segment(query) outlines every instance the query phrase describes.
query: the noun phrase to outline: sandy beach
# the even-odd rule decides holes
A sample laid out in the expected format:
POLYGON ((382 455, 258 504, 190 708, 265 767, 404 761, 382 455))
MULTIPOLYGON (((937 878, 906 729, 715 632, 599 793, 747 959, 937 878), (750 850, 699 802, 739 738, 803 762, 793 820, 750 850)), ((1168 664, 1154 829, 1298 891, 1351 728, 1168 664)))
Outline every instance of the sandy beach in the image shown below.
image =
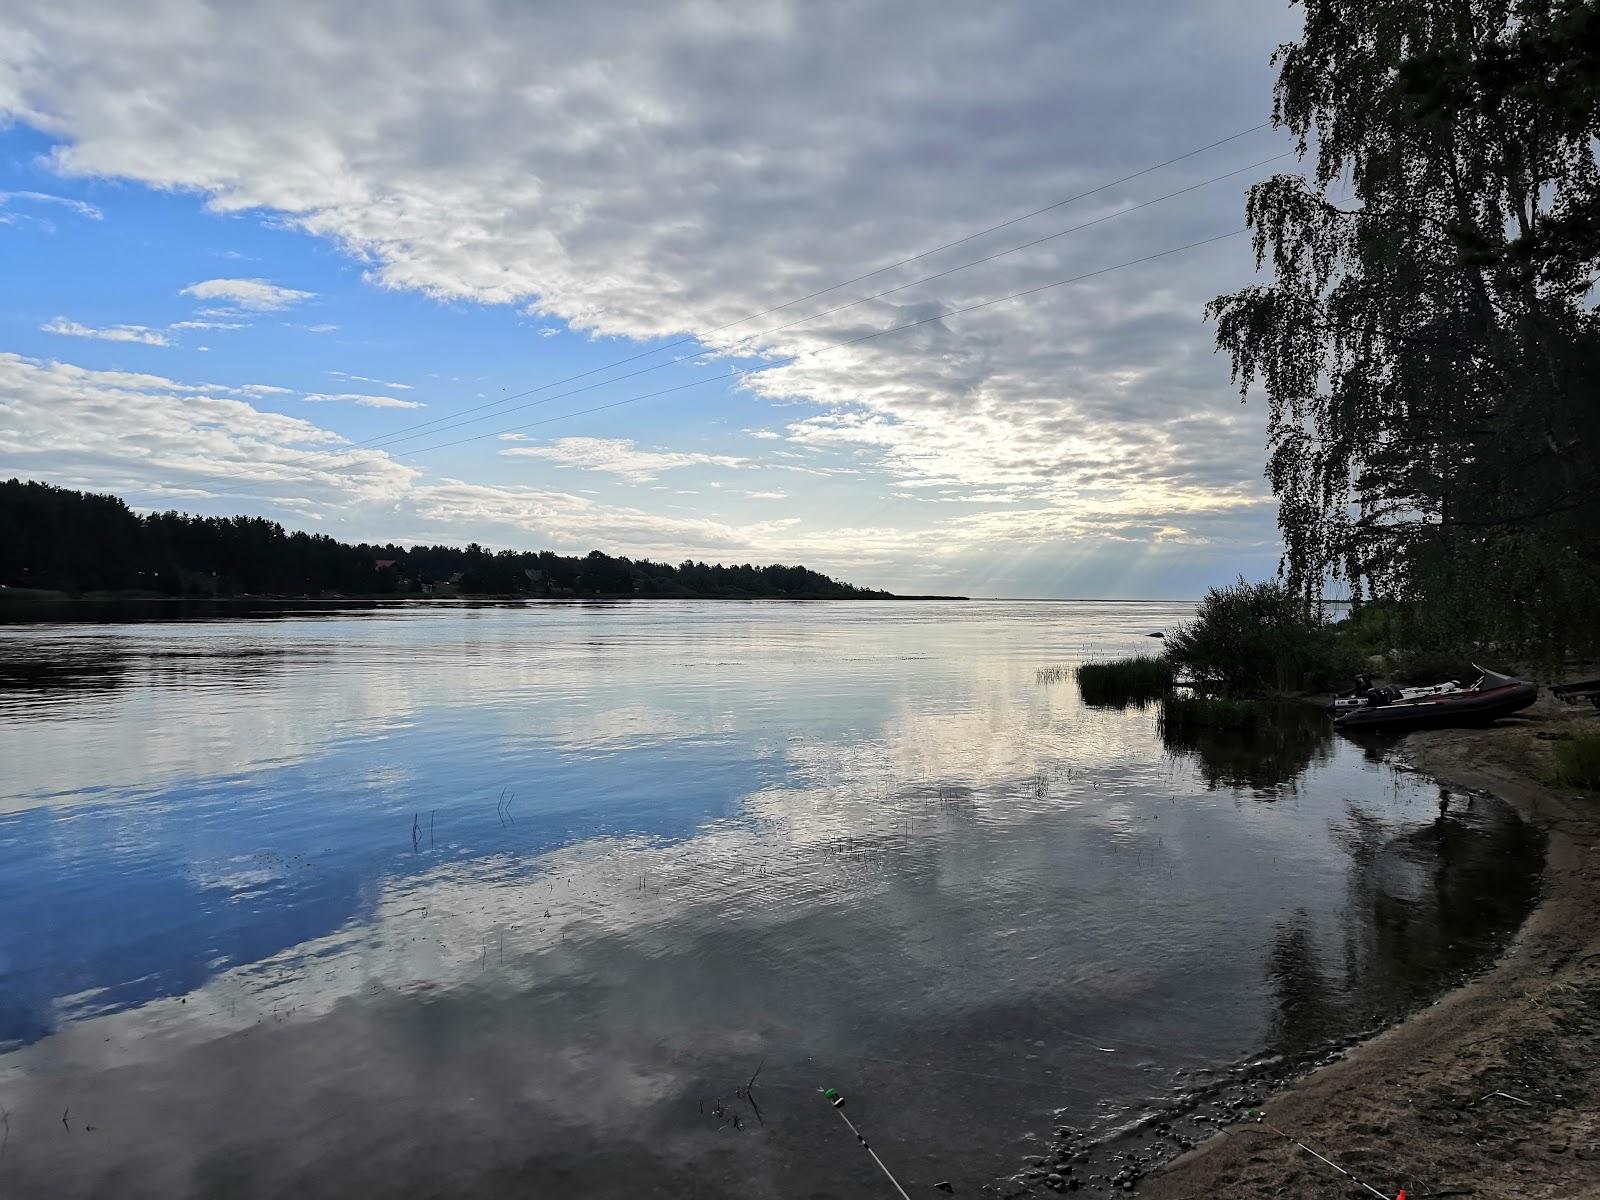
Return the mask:
POLYGON ((1524 720, 1488 730, 1443 730, 1412 734, 1402 750, 1407 761, 1445 786, 1491 793, 1505 800, 1548 835, 1548 860, 1543 897, 1507 954, 1483 976, 1265 1102, 1258 1121, 1232 1124, 1143 1182, 1138 1193, 1159 1200, 1243 1197, 1407 1196, 1407 1200, 1441 1197, 1570 1198, 1600 1195, 1600 945, 1600 804, 1595 797, 1546 784, 1554 737, 1596 726, 1593 708, 1568 708, 1544 696, 1524 720), (1319 1160, 1295 1141, 1339 1165, 1349 1176, 1319 1160))

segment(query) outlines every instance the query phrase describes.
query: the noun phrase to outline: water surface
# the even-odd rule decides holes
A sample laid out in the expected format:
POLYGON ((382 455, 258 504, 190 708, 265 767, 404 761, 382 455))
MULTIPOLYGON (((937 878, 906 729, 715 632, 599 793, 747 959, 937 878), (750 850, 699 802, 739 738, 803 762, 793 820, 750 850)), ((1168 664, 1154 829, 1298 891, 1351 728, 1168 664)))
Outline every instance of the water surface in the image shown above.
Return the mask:
POLYGON ((885 1184, 815 1089, 832 1085, 913 1195, 946 1178, 965 1191, 1007 1170, 1054 1121, 1108 1124, 1151 1098, 1176 1068, 1219 1068, 1262 1053, 1301 1050, 1415 1005, 1497 951, 1534 899, 1538 841, 1498 803, 1441 791, 1331 732, 1317 713, 1286 717, 1265 738, 1163 741, 1154 709, 1096 710, 1038 669, 1156 646, 1145 635, 1189 616, 1190 607, 1146 603, 653 603, 407 607, 204 621, 0 626, 0 1101, 7 1115, 0 1183, 27 1195, 516 1194, 521 1195, 876 1196, 885 1184))

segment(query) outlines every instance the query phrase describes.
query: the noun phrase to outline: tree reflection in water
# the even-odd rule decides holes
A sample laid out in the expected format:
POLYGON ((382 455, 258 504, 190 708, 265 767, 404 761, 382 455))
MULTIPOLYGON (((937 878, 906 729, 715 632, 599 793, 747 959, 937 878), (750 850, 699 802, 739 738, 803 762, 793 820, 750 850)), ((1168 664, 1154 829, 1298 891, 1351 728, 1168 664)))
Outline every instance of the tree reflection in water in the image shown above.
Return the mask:
POLYGON ((1332 724, 1323 712, 1305 704, 1290 704, 1273 708, 1264 719, 1247 728, 1168 727, 1164 723, 1159 727, 1163 745, 1168 755, 1193 757, 1208 788, 1249 788, 1265 799, 1275 799, 1279 789, 1296 781, 1314 762, 1327 759, 1333 739, 1332 724))
POLYGON ((1437 981, 1462 976, 1504 944, 1536 900, 1544 853, 1544 837, 1497 800, 1441 790, 1439 816, 1431 823, 1396 835, 1391 825, 1354 807, 1331 832, 1350 857, 1349 898, 1339 930, 1318 930, 1303 910, 1279 926, 1264 967, 1277 1007, 1268 1041, 1274 1053, 1295 1054, 1343 1034, 1417 1008, 1437 990, 1437 981))

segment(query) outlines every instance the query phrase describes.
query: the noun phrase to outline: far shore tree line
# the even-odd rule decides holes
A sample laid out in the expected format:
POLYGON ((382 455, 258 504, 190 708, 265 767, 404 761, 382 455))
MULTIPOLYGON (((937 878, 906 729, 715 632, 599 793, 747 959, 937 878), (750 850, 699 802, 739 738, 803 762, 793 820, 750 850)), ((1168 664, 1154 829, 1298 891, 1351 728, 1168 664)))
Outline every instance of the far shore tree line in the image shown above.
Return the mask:
POLYGON ((673 564, 609 556, 597 550, 582 556, 439 545, 347 544, 326 535, 293 531, 265 518, 197 516, 175 512, 135 513, 121 498, 15 479, 0 482, 0 586, 37 593, 152 595, 166 597, 480 595, 545 597, 586 596, 831 599, 889 598, 890 593, 855 587, 798 565, 718 565, 692 561, 673 564))

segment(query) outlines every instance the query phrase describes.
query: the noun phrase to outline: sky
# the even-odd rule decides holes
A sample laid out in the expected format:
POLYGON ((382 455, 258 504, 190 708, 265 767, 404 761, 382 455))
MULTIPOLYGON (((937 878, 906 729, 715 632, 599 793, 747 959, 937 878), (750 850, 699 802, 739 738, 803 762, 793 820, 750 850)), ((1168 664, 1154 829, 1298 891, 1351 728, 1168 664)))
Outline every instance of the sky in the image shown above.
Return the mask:
POLYGON ((899 591, 1047 597, 1188 598, 1237 576, 1270 576, 1280 553, 1264 467, 1264 406, 1242 401, 1202 312, 1208 298, 1261 279, 1243 225, 1244 190, 1270 173, 1300 171, 1289 135, 1270 127, 1273 47, 1297 36, 1299 12, 1280 0, 1205 0, 1184 4, 781 0, 349 5, 59 0, 12 9, 0 61, 0 474, 119 494, 136 508, 256 514, 351 541, 461 544, 728 562, 798 562, 854 582, 899 591))

